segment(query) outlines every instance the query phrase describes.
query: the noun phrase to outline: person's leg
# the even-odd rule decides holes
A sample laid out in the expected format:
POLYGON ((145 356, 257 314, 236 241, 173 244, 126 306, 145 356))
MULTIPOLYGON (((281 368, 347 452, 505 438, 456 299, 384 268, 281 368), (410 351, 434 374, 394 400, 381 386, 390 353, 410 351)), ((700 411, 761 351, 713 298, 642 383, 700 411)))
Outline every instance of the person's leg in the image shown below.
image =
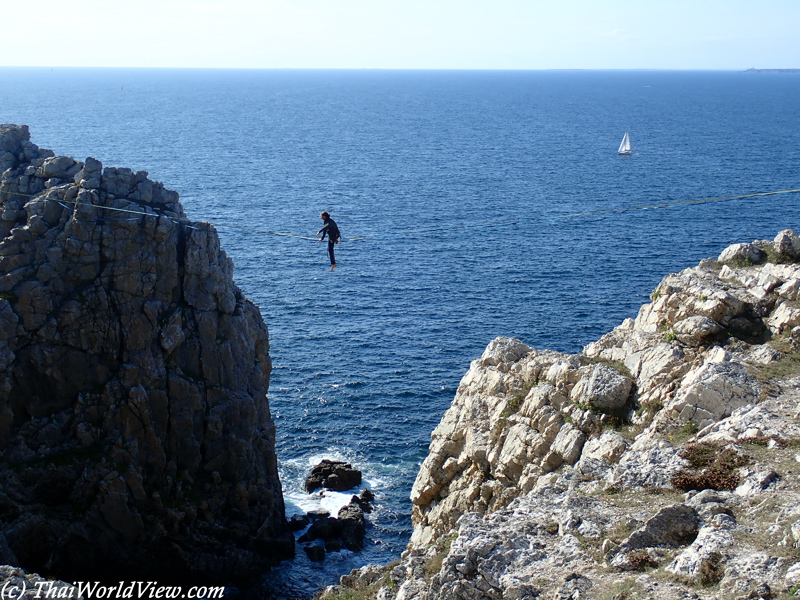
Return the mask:
POLYGON ((330 242, 328 244, 328 251, 330 259, 331 265, 331 270, 333 270, 336 266, 335 256, 334 251, 334 243, 330 242))

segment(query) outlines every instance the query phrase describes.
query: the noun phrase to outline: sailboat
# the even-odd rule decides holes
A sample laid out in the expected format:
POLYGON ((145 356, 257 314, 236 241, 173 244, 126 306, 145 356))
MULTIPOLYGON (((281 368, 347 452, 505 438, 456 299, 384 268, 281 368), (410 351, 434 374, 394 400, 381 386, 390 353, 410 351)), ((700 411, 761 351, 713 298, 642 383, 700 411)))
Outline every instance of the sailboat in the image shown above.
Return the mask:
POLYGON ((632 153, 629 136, 628 132, 626 132, 619 147, 618 152, 619 155, 631 155, 632 153))

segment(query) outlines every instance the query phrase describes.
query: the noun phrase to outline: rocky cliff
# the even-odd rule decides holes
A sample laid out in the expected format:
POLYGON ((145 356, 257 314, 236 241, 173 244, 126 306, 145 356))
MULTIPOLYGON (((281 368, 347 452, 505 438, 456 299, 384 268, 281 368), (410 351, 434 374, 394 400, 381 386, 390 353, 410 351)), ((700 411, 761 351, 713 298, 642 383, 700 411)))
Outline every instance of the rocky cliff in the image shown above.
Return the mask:
POLYGON ((271 369, 268 332, 258 310, 232 282, 233 269, 212 226, 187 220, 176 193, 147 178, 147 173, 106 167, 92 157, 80 162, 31 144, 27 127, 1 125, 0 136, 0 561, 69 580, 158 579, 227 582, 245 579, 293 552, 293 537, 287 531, 274 446, 275 432, 266 397, 271 369))
POLYGON ((497 338, 463 377, 452 404, 433 433, 431 446, 412 489, 414 533, 399 563, 382 567, 371 565, 342 578, 342 585, 326 590, 324 598, 359 589, 365 598, 407 600, 462 599, 576 599, 777 598, 800 590, 800 459, 799 448, 800 354, 800 239, 789 229, 772 240, 732 246, 719 257, 663 279, 639 314, 575 355, 535 350, 515 339, 497 338))

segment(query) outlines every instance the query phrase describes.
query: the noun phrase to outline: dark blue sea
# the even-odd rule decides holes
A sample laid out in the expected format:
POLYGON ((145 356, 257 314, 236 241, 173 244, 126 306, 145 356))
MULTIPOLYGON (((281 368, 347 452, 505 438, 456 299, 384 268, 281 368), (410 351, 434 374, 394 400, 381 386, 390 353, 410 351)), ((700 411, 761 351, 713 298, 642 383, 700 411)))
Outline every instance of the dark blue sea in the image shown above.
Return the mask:
POLYGON ((297 562, 285 565, 265 597, 301 597, 363 563, 388 563, 404 549, 411 531, 409 492, 435 426, 450 403, 461 377, 494 336, 514 336, 535 347, 575 352, 636 313, 663 276, 716 255, 730 243, 773 237, 781 228, 800 228, 800 193, 694 203, 690 201, 800 188, 800 75, 732 72, 568 71, 537 72, 96 70, 0 69, 0 121, 30 125, 33 142, 62 154, 145 171, 179 193, 188 216, 216 224, 226 253, 234 259, 236 284, 259 306, 270 331, 274 367, 269 400, 278 431, 278 453, 289 515, 321 505, 335 509, 344 497, 306 496, 301 485, 311 466, 324 457, 346 459, 361 469, 376 498, 365 551, 332 553, 323 564, 311 564, 299 548, 297 562), (329 210, 345 237, 337 247, 338 269, 330 273, 324 243, 264 233, 272 231, 312 237, 321 226, 320 211, 329 210), (616 155, 624 132, 630 131, 634 155, 616 155))

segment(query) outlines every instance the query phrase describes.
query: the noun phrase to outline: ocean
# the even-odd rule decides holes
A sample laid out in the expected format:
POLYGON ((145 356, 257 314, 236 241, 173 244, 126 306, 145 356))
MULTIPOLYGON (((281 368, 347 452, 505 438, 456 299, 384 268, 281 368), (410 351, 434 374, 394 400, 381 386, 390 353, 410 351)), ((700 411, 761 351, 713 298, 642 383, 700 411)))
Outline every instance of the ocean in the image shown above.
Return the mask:
POLYGON ((258 71, 0 68, 0 122, 30 125, 33 143, 82 160, 90 155, 107 165, 143 170, 178 193, 190 219, 213 222, 234 265, 237 285, 259 306, 270 331, 273 370, 269 398, 278 433, 277 446, 288 516, 322 506, 335 511, 348 494, 305 495, 302 484, 312 465, 324 457, 352 461, 376 496, 364 551, 331 553, 323 563, 312 563, 298 546, 298 558, 266 576, 254 597, 303 598, 359 565, 391 562, 404 548, 411 533, 409 493, 433 430, 452 400, 460 379, 494 336, 512 336, 536 348, 575 352, 635 314, 664 276, 716 255, 730 243, 773 237, 780 229, 800 227, 800 193, 723 199, 800 187, 800 74, 644 71, 258 71), (330 273, 325 244, 307 240, 321 227, 320 211, 328 210, 342 231, 336 270, 330 273), (624 132, 630 132, 633 156, 616 155, 624 132))

